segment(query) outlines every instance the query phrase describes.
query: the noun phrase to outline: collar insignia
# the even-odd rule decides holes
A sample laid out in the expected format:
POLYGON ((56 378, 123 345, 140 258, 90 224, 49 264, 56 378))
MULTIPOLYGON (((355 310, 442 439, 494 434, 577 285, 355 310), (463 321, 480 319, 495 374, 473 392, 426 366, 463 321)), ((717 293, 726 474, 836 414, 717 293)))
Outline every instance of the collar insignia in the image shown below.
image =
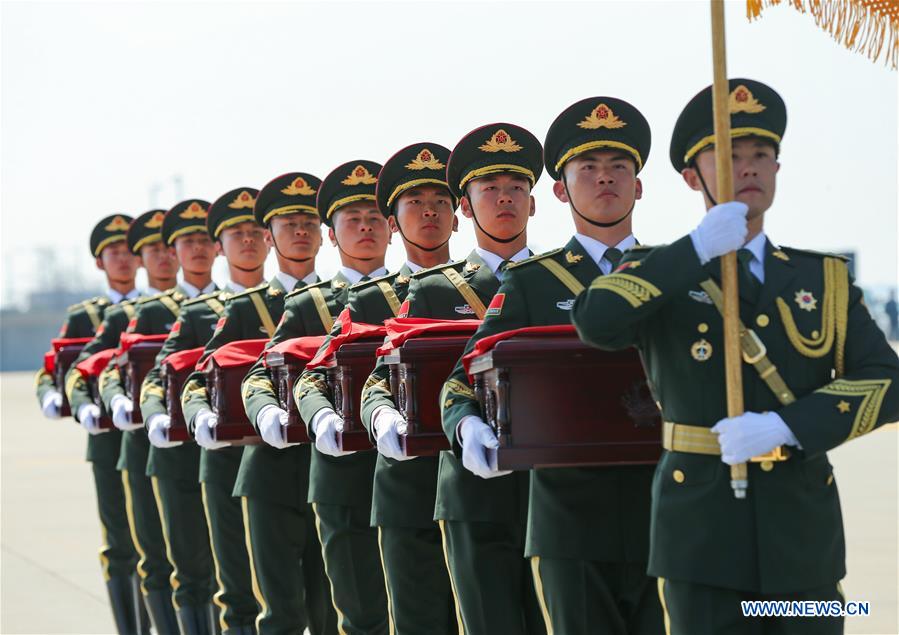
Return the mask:
POLYGON ((579 263, 583 259, 583 255, 579 254, 575 254, 571 251, 566 251, 565 255, 566 262, 569 264, 574 264, 579 263))
POLYGON ((587 117, 577 124, 580 128, 592 130, 601 128, 616 129, 626 126, 627 124, 614 114, 610 107, 603 103, 599 103, 591 112, 587 117))
POLYGON ((399 276, 396 280, 396 284, 401 285, 408 284, 410 280, 410 278, 405 276, 399 276))
POLYGON ((772 256, 784 261, 789 261, 790 259, 788 255, 782 251, 781 250, 777 250, 772 252, 772 256))
POLYGON ((410 170, 421 170, 426 169, 437 170, 445 168, 445 165, 436 158, 431 151, 424 147, 418 154, 414 160, 404 166, 410 170))
POLYGON ((342 289, 346 287, 348 283, 341 281, 338 280, 333 283, 334 288, 338 289, 342 289))
POLYGON ((512 153, 522 150, 522 146, 518 145, 505 130, 499 129, 482 145, 478 148, 484 152, 493 153, 503 151, 512 153))
POLYGON ((469 262, 465 264, 464 271, 467 272, 474 272, 478 270, 481 266, 479 263, 469 262))

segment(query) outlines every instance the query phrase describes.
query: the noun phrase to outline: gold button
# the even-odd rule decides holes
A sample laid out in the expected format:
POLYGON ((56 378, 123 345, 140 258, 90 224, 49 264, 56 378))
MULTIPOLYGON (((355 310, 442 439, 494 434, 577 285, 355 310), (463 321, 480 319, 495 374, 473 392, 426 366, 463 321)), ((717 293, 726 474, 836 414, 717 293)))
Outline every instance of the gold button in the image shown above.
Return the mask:
POLYGON ((709 328, 707 324, 705 323, 700 323, 697 327, 698 332, 701 333, 705 333, 707 332, 709 328))
POLYGON ((834 480, 834 478, 832 474, 828 476, 826 483, 828 486, 832 484, 834 480))
POLYGON ((813 330, 811 335, 813 339, 817 339, 819 336, 819 331, 815 330, 813 330))
POLYGON ((762 461, 760 464, 761 469, 766 472, 771 472, 774 468, 774 464, 772 461, 766 460, 767 461, 762 461))
POLYGON ((759 314, 756 319, 756 324, 760 327, 766 327, 770 321, 768 316, 764 314, 759 314))
POLYGON ((685 475, 683 471, 677 469, 673 472, 672 476, 675 482, 679 483, 683 483, 685 480, 685 475))

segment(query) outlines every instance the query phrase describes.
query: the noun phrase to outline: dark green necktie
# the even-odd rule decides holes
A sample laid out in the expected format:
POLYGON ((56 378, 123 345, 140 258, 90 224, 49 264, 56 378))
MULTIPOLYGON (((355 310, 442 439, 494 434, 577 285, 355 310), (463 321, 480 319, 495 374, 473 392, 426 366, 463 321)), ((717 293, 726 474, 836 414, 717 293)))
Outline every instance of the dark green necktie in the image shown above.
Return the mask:
POLYGON ((614 271, 618 266, 622 257, 622 251, 618 249, 613 247, 606 250, 602 258, 611 263, 611 271, 614 271))
POLYGON ((497 269, 496 276, 498 280, 502 281, 505 272, 507 268, 513 261, 507 260, 502 260, 497 269))
POLYGON ((757 277, 751 271, 750 264, 754 256, 750 250, 744 248, 737 251, 737 256, 739 265, 738 272, 738 281, 740 289, 744 290, 746 296, 754 301, 757 300, 761 286, 761 284, 757 277))

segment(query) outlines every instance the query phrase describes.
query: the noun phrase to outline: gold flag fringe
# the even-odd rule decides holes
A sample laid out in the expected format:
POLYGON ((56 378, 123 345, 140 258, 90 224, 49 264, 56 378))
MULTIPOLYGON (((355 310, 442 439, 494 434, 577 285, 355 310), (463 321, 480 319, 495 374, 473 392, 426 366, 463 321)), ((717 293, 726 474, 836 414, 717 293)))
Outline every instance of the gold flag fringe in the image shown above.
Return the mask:
POLYGON ((831 34, 833 38, 851 50, 864 53, 871 61, 876 61, 885 50, 886 55, 885 62, 895 71, 899 60, 899 1, 895 0, 747 0, 747 17, 751 20, 758 18, 763 9, 786 2, 802 13, 810 13, 819 27, 831 34))

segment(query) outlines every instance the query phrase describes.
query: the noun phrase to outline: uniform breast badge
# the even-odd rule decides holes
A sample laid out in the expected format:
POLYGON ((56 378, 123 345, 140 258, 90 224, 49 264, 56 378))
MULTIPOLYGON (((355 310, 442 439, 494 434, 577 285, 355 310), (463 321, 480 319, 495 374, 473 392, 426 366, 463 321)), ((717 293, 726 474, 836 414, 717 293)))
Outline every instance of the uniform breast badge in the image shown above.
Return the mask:
POLYGON ((697 361, 702 362, 707 361, 711 357, 713 349, 711 343, 704 339, 700 339, 691 345, 691 356, 697 361))
POLYGON ((811 312, 817 308, 817 300, 812 293, 803 289, 796 292, 794 299, 800 309, 811 312))

